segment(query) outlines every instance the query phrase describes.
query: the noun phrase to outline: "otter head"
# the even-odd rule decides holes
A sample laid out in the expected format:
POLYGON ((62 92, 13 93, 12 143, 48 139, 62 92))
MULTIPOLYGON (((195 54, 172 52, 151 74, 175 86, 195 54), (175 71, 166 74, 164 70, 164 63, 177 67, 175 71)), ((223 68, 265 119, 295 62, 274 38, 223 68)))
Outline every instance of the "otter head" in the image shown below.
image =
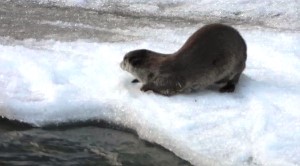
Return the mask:
POLYGON ((135 50, 127 53, 124 58, 120 65, 123 70, 127 71, 133 75, 139 80, 144 83, 148 82, 149 81, 155 76, 157 71, 159 70, 157 68, 158 64, 156 59, 160 56, 158 56, 153 52, 149 50, 143 49, 139 49, 141 50, 135 50))

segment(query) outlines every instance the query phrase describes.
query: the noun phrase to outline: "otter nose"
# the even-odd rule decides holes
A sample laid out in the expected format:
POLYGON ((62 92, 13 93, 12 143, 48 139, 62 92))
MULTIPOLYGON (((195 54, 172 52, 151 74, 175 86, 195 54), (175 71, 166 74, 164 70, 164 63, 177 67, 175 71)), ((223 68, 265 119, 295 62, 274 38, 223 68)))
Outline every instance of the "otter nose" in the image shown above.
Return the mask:
POLYGON ((125 60, 124 62, 123 60, 120 64, 121 69, 125 70, 126 66, 125 60))
POLYGON ((124 69, 124 67, 123 64, 124 66, 123 62, 123 60, 120 64, 120 68, 123 69, 124 69))

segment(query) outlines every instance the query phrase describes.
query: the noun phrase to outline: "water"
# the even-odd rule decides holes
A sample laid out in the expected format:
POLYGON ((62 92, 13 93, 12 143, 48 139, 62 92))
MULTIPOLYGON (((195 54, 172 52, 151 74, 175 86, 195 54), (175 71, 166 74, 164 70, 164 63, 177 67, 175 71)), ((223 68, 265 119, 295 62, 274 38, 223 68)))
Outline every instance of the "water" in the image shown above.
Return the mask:
POLYGON ((163 148, 158 145, 143 141, 132 131, 102 122, 88 122, 72 124, 66 124, 59 126, 49 126, 41 128, 33 128, 28 125, 5 119, 1 119, 0 124, 0 165, 28 165, 32 166, 39 165, 99 165, 103 166, 140 165, 166 166, 164 165, 185 166, 191 165, 189 163, 179 158, 171 152, 163 148))

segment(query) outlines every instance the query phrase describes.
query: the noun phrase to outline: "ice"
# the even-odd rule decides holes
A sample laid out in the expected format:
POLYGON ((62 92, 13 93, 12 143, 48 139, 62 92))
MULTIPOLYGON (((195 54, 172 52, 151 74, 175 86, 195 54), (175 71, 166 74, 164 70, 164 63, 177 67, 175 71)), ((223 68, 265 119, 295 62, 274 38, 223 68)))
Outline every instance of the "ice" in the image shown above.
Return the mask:
MULTIPOLYGON (((145 48, 164 53, 170 53, 176 51, 197 27, 186 22, 179 22, 179 27, 165 26, 162 22, 152 26, 136 27, 132 26, 125 30, 108 27, 118 34, 132 34, 132 38, 115 42, 99 42, 81 39, 68 41, 61 41, 48 38, 19 40, 9 36, 0 38, 0 116, 28 123, 38 127, 53 124, 77 121, 96 120, 103 120, 128 127, 136 131, 141 138, 159 144, 195 165, 276 165, 281 166, 300 165, 300 75, 299 71, 300 65, 299 3, 295 1, 256 1, 238 0, 234 3, 206 0, 194 2, 190 1, 150 1, 134 0, 126 1, 116 0, 110 1, 66 0, 62 1, 48 0, 18 1, 22 5, 33 2, 39 5, 53 5, 65 7, 81 7, 91 9, 101 12, 163 18, 181 18, 201 20, 203 16, 212 22, 224 19, 237 19, 237 24, 246 24, 242 26, 235 25, 247 42, 248 50, 247 66, 234 93, 223 94, 213 90, 205 90, 190 94, 181 94, 170 97, 165 97, 149 92, 145 93, 140 91, 141 84, 131 84, 133 77, 118 66, 126 52, 134 49, 145 48)), ((87 32, 92 29, 106 29, 92 24, 78 23, 72 20, 66 21, 49 19, 37 23, 65 28, 82 28, 87 32)))

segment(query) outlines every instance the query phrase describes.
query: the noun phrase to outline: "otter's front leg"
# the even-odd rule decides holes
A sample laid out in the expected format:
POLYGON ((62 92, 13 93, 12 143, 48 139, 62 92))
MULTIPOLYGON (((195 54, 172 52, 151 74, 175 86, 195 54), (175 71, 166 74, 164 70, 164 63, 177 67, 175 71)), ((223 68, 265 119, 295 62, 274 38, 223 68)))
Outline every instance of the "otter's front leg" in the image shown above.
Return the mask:
POLYGON ((154 83, 147 83, 143 85, 140 90, 145 92, 151 90, 155 93, 161 94, 164 95, 166 95, 160 92, 162 92, 161 87, 156 86, 154 83))
POLYGON ((179 88, 176 84, 172 85, 174 84, 165 84, 158 86, 158 85, 151 82, 145 84, 141 87, 141 91, 146 91, 151 90, 155 93, 160 94, 165 96, 169 96, 174 95, 181 89, 181 87, 179 88))

